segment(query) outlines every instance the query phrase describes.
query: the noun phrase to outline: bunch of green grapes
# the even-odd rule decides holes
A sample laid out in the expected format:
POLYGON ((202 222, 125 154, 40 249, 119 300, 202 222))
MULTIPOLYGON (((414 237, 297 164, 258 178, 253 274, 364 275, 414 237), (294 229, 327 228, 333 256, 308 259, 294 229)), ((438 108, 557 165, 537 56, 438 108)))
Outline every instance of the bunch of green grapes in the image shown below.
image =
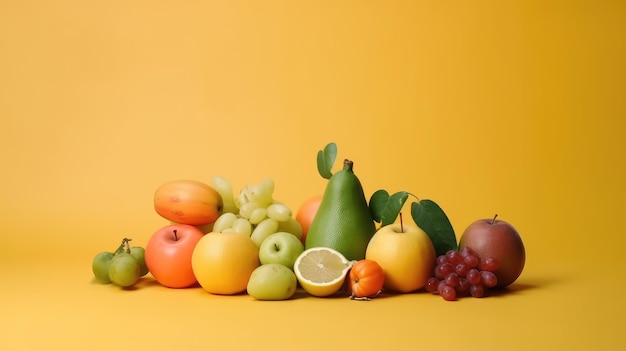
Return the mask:
POLYGON ((148 269, 145 260, 145 249, 139 246, 131 247, 129 243, 132 239, 124 238, 120 246, 113 252, 101 252, 96 255, 92 262, 92 270, 97 281, 104 284, 112 283, 125 288, 134 285, 139 279, 148 273, 148 269))
POLYGON ((249 235, 258 247, 262 241, 270 235, 277 232, 288 232, 300 239, 302 235, 302 227, 293 216, 292 210, 286 205, 273 198, 274 188, 274 182, 268 178, 262 180, 258 183, 244 186, 235 198, 230 182, 224 178, 216 176, 212 178, 211 185, 222 197, 224 209, 223 213, 216 221, 213 226, 213 232, 237 232, 249 235))

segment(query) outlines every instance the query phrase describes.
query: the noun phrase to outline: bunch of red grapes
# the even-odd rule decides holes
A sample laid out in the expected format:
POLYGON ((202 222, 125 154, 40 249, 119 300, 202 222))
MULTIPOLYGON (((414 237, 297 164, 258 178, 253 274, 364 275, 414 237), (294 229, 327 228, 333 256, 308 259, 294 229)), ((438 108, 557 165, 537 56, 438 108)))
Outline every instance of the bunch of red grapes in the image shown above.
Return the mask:
POLYGON ((479 298, 484 297, 487 289, 497 286, 497 278, 494 272, 498 268, 499 264, 498 259, 491 257, 481 259, 478 254, 468 247, 463 247, 461 251, 451 250, 442 255, 438 256, 434 272, 434 276, 428 279, 426 283, 425 289, 429 292, 441 295, 445 300, 450 301, 456 300, 458 296, 469 293, 471 296, 479 298))

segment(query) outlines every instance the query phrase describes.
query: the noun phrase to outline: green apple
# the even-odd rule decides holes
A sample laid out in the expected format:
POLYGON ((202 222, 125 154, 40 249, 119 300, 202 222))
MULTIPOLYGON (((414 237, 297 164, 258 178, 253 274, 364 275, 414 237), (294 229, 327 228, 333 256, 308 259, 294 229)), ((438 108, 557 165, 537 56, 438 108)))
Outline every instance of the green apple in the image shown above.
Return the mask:
POLYGON ((274 263, 268 263, 258 267, 252 272, 247 285, 247 293, 251 296, 258 300, 285 300, 290 298, 294 295, 297 285, 297 279, 294 272, 282 264, 274 263))
POLYGON ((304 246, 298 237, 290 233, 284 232, 278 232, 270 235, 262 242, 259 248, 259 257, 261 264, 278 263, 292 270, 296 259, 304 250, 304 246))

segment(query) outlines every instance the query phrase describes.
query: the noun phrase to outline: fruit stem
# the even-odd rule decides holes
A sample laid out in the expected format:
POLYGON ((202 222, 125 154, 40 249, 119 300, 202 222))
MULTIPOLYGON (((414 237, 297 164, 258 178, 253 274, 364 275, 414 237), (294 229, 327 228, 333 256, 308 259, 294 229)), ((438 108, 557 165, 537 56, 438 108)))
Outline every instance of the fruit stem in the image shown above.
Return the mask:
POLYGON ((121 243, 118 247, 114 252, 114 254, 118 254, 122 252, 123 252, 125 244, 126 244, 126 238, 124 238, 121 243))
POLYGON ((344 163, 343 170, 346 170, 350 172, 353 172, 353 161, 352 161, 348 159, 344 159, 344 163))
POLYGON ((126 244, 126 252, 130 254, 130 244, 129 242, 133 239, 129 238, 125 238, 124 241, 126 244))
POLYGON ((177 232, 177 231, 175 228, 173 231, 175 241, 178 241, 177 232))
POLYGON ((402 233, 404 233, 403 222, 402 212, 399 213, 400 224, 400 228, 402 233))
POLYGON ((498 215, 499 214, 495 214, 495 215, 491 221, 492 226, 494 224, 496 219, 498 215))

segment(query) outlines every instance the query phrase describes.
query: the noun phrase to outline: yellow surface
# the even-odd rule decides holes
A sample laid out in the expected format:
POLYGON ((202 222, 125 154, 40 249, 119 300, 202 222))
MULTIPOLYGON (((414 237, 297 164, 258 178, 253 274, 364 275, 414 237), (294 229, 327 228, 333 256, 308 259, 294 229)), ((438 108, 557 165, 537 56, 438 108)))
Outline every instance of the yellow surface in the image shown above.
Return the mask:
POLYGON ((61 349, 320 349, 333 350, 458 349, 563 350, 618 349, 626 320, 623 234, 626 64, 626 4, 622 1, 76 1, 1 1, 0 6, 0 175, 2 216, 0 346, 2 350, 61 349), (132 236, 134 244, 144 245, 155 230, 167 223, 152 210, 152 195, 158 184, 181 177, 207 181, 216 173, 229 178, 237 188, 270 176, 276 183, 275 196, 295 209, 306 197, 323 191, 326 181, 317 174, 314 154, 329 141, 338 142, 340 159, 351 158, 368 196, 377 189, 404 190, 437 201, 446 211, 458 235, 474 220, 495 214, 517 226, 527 247, 527 265, 521 277, 506 294, 484 299, 465 298, 453 303, 422 293, 358 302, 344 298, 320 299, 300 294, 289 302, 258 302, 247 296, 213 296, 198 289, 168 290, 147 277, 131 292, 93 283, 89 264, 96 252, 114 249, 123 236, 132 236))

